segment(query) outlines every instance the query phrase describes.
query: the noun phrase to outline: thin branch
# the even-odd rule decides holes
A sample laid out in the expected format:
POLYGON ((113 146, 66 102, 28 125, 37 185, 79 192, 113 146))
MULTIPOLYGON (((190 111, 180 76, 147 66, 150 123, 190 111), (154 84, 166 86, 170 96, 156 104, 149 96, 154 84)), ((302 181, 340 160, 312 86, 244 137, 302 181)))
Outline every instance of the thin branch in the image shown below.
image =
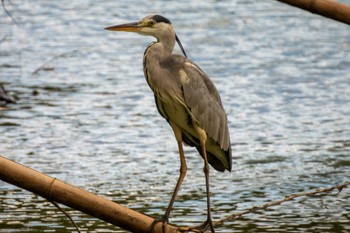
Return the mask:
POLYGON ((17 21, 14 19, 10 12, 6 9, 5 5, 5 1, 3 0, 1 0, 2 4, 2 6, 5 12, 11 19, 16 25, 18 25, 17 21))
POLYGON ((51 201, 47 199, 50 202, 57 208, 69 219, 76 229, 78 233, 82 233, 81 232, 78 226, 77 225, 68 213, 61 208, 55 201, 51 201))
MULTIPOLYGON (((315 196, 319 194, 326 193, 330 192, 334 190, 338 190, 337 196, 345 187, 346 187, 350 185, 350 181, 348 181, 340 185, 333 186, 328 188, 320 189, 314 191, 296 194, 292 194, 284 198, 284 199, 268 203, 261 206, 255 206, 249 209, 236 213, 230 215, 220 220, 214 222, 213 224, 216 226, 221 225, 228 221, 234 220, 235 219, 239 219, 243 216, 249 214, 256 213, 261 210, 265 210, 270 207, 280 205, 285 202, 291 201, 295 199, 300 197, 311 196, 315 196)), ((195 227, 191 227, 185 226, 187 227, 179 227, 177 231, 187 233, 190 232, 201 232, 200 230, 195 227)))
POLYGON ((6 35, 2 37, 0 41, 0 44, 5 41, 8 35, 6 35))
POLYGON ((285 202, 291 201, 295 199, 300 197, 311 196, 315 196, 319 194, 326 193, 330 192, 334 190, 338 190, 338 195, 342 190, 342 189, 350 185, 350 181, 345 182, 345 183, 331 187, 303 193, 295 194, 290 195, 281 200, 276 201, 268 203, 264 205, 256 207, 253 207, 244 211, 232 214, 218 221, 214 221, 214 225, 219 225, 223 224, 223 223, 234 219, 238 219, 245 215, 253 213, 255 213, 260 210, 265 210, 270 207, 280 205, 285 202))
POLYGON ((73 50, 73 51, 62 53, 51 58, 45 62, 31 73, 34 75, 37 74, 39 71, 44 70, 46 65, 50 63, 54 60, 60 57, 67 56, 65 55, 70 54, 75 52, 78 50, 73 50))
POLYGON ((3 102, 6 104, 9 103, 16 103, 16 99, 8 94, 8 93, 3 86, 3 85, 0 84, 0 103, 3 102))

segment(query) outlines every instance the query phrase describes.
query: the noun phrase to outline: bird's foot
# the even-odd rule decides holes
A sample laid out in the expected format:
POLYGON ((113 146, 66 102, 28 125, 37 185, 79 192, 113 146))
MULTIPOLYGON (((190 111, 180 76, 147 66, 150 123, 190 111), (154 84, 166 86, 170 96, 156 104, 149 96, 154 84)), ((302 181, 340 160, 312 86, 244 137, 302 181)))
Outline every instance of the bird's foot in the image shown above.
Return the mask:
POLYGON ((198 232, 203 233, 207 231, 208 230, 209 230, 213 233, 215 233, 215 232, 212 221, 211 219, 207 219, 205 222, 198 226, 191 227, 190 230, 195 230, 195 232, 198 232))
POLYGON ((169 221, 168 217, 165 215, 160 219, 158 219, 154 220, 152 224, 151 225, 149 233, 155 232, 154 231, 155 226, 159 223, 162 223, 162 232, 165 233, 165 228, 169 221))

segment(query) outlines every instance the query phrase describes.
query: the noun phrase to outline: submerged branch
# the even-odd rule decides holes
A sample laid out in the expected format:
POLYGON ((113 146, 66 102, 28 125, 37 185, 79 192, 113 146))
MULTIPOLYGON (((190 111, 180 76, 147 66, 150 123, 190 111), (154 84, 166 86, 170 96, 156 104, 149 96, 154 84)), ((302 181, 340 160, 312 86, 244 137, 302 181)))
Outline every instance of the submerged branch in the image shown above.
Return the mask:
POLYGON ((0 84, 0 106, 2 102, 6 105, 8 103, 16 103, 16 99, 10 95, 8 93, 3 86, 3 85, 0 84))
POLYGON ((63 57, 69 54, 77 52, 77 50, 73 50, 73 51, 62 53, 51 58, 45 62, 31 73, 34 75, 39 73, 39 71, 47 69, 45 70, 52 70, 52 68, 46 68, 47 65, 53 61, 58 58, 63 57))
POLYGON ((18 25, 17 21, 16 21, 10 12, 6 9, 5 4, 5 0, 1 0, 2 4, 2 6, 5 12, 11 19, 16 25, 18 25))

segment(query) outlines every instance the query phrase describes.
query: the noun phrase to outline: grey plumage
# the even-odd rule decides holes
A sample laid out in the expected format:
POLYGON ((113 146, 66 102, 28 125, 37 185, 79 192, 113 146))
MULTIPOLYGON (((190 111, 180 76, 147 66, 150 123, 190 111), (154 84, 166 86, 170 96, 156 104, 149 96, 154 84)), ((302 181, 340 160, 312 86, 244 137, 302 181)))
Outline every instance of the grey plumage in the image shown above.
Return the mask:
POLYGON ((181 165, 180 170, 180 175, 172 197, 166 212, 162 219, 163 222, 167 222, 171 210, 178 191, 187 171, 187 167, 182 146, 183 142, 191 146, 196 147, 204 160, 204 170, 206 181, 208 216, 207 220, 203 225, 201 230, 209 229, 214 232, 210 211, 209 182, 209 170, 208 163, 215 169, 222 172, 225 170, 231 171, 232 165, 232 159, 230 141, 227 117, 225 112, 217 89, 207 75, 193 62, 187 58, 184 50, 179 40, 174 31, 170 21, 164 17, 159 15, 151 15, 138 22, 113 26, 105 29, 116 31, 129 31, 136 32, 143 35, 150 35, 155 37, 157 41, 150 44, 144 52, 143 62, 144 74, 148 84, 153 91, 157 108, 162 117, 166 119, 172 128, 178 144, 181 165), (175 43, 177 41, 185 56, 172 54, 175 43))
MULTIPOLYGON (((221 171, 227 170, 231 171, 232 162, 230 142, 228 126, 226 114, 223 108, 219 94, 215 86, 203 71, 191 61, 182 56, 172 54, 159 63, 160 68, 157 68, 157 74, 164 79, 160 82, 150 79, 151 74, 147 65, 147 53, 154 45, 153 43, 146 51, 144 57, 144 69, 146 78, 155 95, 155 100, 159 113, 167 120, 171 120, 177 124, 182 130, 183 140, 186 144, 196 147, 202 156, 202 152, 199 141, 193 128, 192 124, 198 124, 208 135, 206 145, 208 156, 208 161, 216 170, 221 171), (169 107, 165 107, 170 104, 167 102, 171 102, 169 107), (176 114, 173 110, 176 109, 176 114)), ((159 52, 154 47, 155 53, 159 52)))

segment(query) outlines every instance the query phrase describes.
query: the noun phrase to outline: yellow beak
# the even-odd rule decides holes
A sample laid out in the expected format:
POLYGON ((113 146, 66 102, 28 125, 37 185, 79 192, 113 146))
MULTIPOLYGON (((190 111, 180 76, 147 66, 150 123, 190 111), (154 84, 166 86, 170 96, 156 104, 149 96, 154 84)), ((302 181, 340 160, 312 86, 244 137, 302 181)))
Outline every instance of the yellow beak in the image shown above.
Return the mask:
POLYGON ((113 26, 109 27, 106 27, 105 30, 116 31, 122 31, 133 32, 137 32, 141 30, 142 26, 140 26, 139 22, 133 22, 135 23, 130 23, 118 25, 113 26))

